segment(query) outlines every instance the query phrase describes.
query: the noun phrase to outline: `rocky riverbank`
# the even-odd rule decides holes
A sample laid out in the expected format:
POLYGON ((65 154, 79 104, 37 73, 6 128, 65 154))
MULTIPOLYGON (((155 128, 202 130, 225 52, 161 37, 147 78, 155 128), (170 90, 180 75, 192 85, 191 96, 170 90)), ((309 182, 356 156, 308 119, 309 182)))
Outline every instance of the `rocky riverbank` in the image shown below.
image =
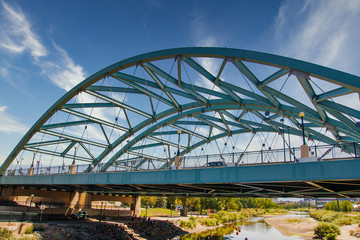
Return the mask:
POLYGON ((89 219, 81 222, 64 222, 40 225, 36 224, 34 229, 41 229, 41 231, 37 231, 43 240, 62 239, 68 239, 95 240, 100 239, 111 240, 122 239, 127 240, 136 239, 140 240, 147 239, 151 240, 160 239, 167 239, 179 235, 188 233, 169 220, 161 220, 141 221, 127 220, 99 222, 97 220, 89 219))

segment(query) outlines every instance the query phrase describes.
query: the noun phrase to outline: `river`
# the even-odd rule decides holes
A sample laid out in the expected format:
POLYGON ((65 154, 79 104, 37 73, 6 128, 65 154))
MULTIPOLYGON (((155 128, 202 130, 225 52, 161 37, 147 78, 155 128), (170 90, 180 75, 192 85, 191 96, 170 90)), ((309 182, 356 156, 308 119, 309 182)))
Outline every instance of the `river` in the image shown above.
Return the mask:
MULTIPOLYGON (((227 225, 213 230, 200 233, 196 233, 180 236, 173 239, 186 240, 211 239, 212 240, 228 239, 239 240, 245 240, 246 238, 249 240, 301 240, 305 238, 294 236, 285 236, 275 228, 265 222, 263 217, 255 217, 242 223, 238 223, 238 225, 227 225), (240 231, 236 229, 242 229, 240 231)), ((278 216, 279 217, 300 217, 296 214, 292 215, 278 216)), ((309 215, 305 216, 302 217, 306 217, 309 215)))

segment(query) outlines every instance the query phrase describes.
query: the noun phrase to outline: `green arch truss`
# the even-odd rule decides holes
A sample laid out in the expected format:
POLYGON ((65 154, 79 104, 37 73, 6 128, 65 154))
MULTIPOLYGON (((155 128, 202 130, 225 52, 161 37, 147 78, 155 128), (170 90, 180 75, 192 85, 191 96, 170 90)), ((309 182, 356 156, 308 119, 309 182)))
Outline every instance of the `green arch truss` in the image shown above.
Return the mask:
MULTIPOLYGON (((105 68, 89 77, 70 90, 45 112, 20 141, 1 166, 0 175, 4 174, 11 164, 15 165, 22 161, 27 164, 41 159, 43 165, 59 165, 73 161, 91 164, 100 171, 106 171, 116 163, 128 168, 129 161, 133 167, 139 168, 148 159, 159 162, 159 168, 164 167, 168 158, 173 161, 175 152, 179 149, 181 155, 190 155, 195 152, 199 154, 205 145, 212 144, 212 149, 216 152, 214 141, 259 133, 273 133, 278 134, 285 130, 292 135, 302 136, 299 113, 304 112, 305 134, 308 139, 329 144, 360 141, 360 129, 357 124, 360 114, 353 106, 360 92, 360 77, 329 68, 285 57, 259 52, 237 49, 221 48, 193 47, 171 49, 152 52, 125 59, 105 68)), ((93 171, 89 164, 88 172, 93 171)))

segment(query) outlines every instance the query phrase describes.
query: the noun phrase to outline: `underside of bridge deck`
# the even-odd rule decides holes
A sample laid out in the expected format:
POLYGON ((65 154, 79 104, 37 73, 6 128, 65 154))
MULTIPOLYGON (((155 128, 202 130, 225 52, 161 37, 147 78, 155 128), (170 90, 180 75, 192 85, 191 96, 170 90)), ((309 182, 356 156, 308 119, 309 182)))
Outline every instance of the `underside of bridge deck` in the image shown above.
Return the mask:
POLYGON ((13 186, 22 187, 30 189, 44 189, 60 191, 70 191, 117 195, 146 196, 146 195, 161 196, 215 196, 238 197, 315 197, 320 198, 337 197, 344 198, 360 196, 360 176, 359 172, 360 162, 357 158, 351 160, 329 161, 322 161, 307 163, 272 164, 234 167, 226 167, 195 169, 167 170, 159 171, 115 172, 61 175, 16 176, 0 177, 0 183, 2 187, 13 186))

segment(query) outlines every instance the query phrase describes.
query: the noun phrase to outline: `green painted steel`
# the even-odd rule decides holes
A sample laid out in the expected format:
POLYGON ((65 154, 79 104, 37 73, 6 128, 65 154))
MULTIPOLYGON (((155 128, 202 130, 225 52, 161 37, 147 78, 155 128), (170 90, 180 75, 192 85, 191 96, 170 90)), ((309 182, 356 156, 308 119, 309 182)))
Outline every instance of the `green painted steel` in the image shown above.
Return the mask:
MULTIPOLYGON (((94 166, 102 164, 101 171, 105 171, 116 162, 123 162, 125 153, 161 159, 161 157, 137 151, 160 148, 167 146, 169 150, 159 151, 171 155, 169 151, 177 148, 177 130, 181 131, 189 137, 187 146, 181 145, 181 154, 190 153, 197 148, 214 140, 238 134, 263 131, 267 132, 280 133, 283 126, 278 119, 287 118, 293 125, 286 125, 289 134, 301 135, 298 112, 305 112, 305 133, 308 138, 331 144, 350 141, 360 141, 360 130, 356 122, 360 117, 359 111, 348 106, 333 102, 333 98, 354 93, 360 93, 360 77, 314 64, 276 55, 239 49, 194 47, 163 50, 140 55, 123 60, 105 68, 89 77, 69 91, 47 110, 29 130, 2 164, 0 174, 3 175, 13 161, 20 158, 19 154, 24 151, 32 151, 57 157, 73 158, 80 161, 91 161, 94 166), (274 88, 271 84, 285 77, 296 76, 312 105, 304 103, 274 88), (225 81, 222 77, 223 72, 230 67, 234 68, 240 77, 252 84, 251 91, 246 87, 225 81), (274 71, 261 79, 248 65, 252 63, 274 67, 274 71), (338 87, 321 93, 315 91, 311 78, 327 81, 338 87), (189 73, 190 69, 206 79, 214 87, 200 86, 190 80, 195 73, 189 73), (219 60, 219 69, 214 75, 201 60, 209 58, 219 60), (125 101, 126 97, 131 94, 143 97, 147 109, 125 101), (98 128, 102 140, 83 137, 89 127, 98 128), (73 119, 51 123, 55 114, 67 114, 73 119), (188 126, 199 127, 209 127, 209 135, 198 132, 188 126), (113 108, 113 120, 109 119, 105 114, 93 114, 113 108), (334 138, 318 131, 313 128, 325 128, 333 134, 334 138), (76 154, 75 146, 81 146, 84 155, 76 154), (48 139, 39 141, 35 136, 43 133, 48 139), (258 119, 253 121, 245 118, 249 113, 258 119), (169 60, 169 69, 159 62, 169 60), (234 116, 233 110, 241 111, 239 116, 234 116), (50 149, 55 145, 62 145, 61 148, 50 149), (221 132, 213 135, 213 128, 221 132), (75 135, 76 129, 83 134, 75 135), (142 73, 135 75, 136 70, 142 73), (265 125, 259 126, 260 121, 265 125), (113 137, 116 131, 118 136, 113 137)), ((136 166, 140 167, 144 161, 139 159, 136 166)))
MULTIPOLYGON (((90 173, 86 174, 58 175, 22 176, 4 177, 0 178, 0 186, 26 186, 54 188, 71 188, 80 190, 87 189, 88 192, 100 192, 97 187, 102 185, 111 186, 116 186, 113 191, 118 193, 139 195, 150 194, 152 192, 146 192, 145 188, 157 189, 165 195, 185 194, 183 190, 175 186, 191 186, 200 188, 192 191, 192 196, 205 194, 212 195, 214 191, 220 190, 211 184, 223 185, 223 189, 228 189, 226 185, 239 184, 245 187, 248 184, 263 184, 257 186, 263 188, 265 192, 259 192, 258 196, 298 196, 297 190, 299 190, 296 184, 300 183, 315 182, 319 181, 324 182, 337 181, 342 180, 339 183, 349 180, 360 180, 360 174, 358 170, 360 167, 360 161, 356 159, 343 161, 321 161, 305 163, 270 164, 264 165, 233 167, 222 167, 195 169, 153 171, 121 172, 90 173), (279 187, 277 191, 273 190, 266 190, 267 183, 275 184, 282 183, 283 188, 279 187), (127 188, 121 189, 125 186, 138 186, 131 191, 127 188), (287 187, 292 185, 292 192, 283 191, 287 187), (163 187, 166 183, 169 187, 163 187)), ((321 192, 326 195, 333 196, 344 194, 355 197, 360 195, 359 191, 329 192, 323 189, 318 189, 314 190, 308 186, 301 192, 310 196, 315 196, 321 192)), ((234 192, 229 191, 228 195, 237 196, 243 196, 242 192, 238 191, 234 192)))

